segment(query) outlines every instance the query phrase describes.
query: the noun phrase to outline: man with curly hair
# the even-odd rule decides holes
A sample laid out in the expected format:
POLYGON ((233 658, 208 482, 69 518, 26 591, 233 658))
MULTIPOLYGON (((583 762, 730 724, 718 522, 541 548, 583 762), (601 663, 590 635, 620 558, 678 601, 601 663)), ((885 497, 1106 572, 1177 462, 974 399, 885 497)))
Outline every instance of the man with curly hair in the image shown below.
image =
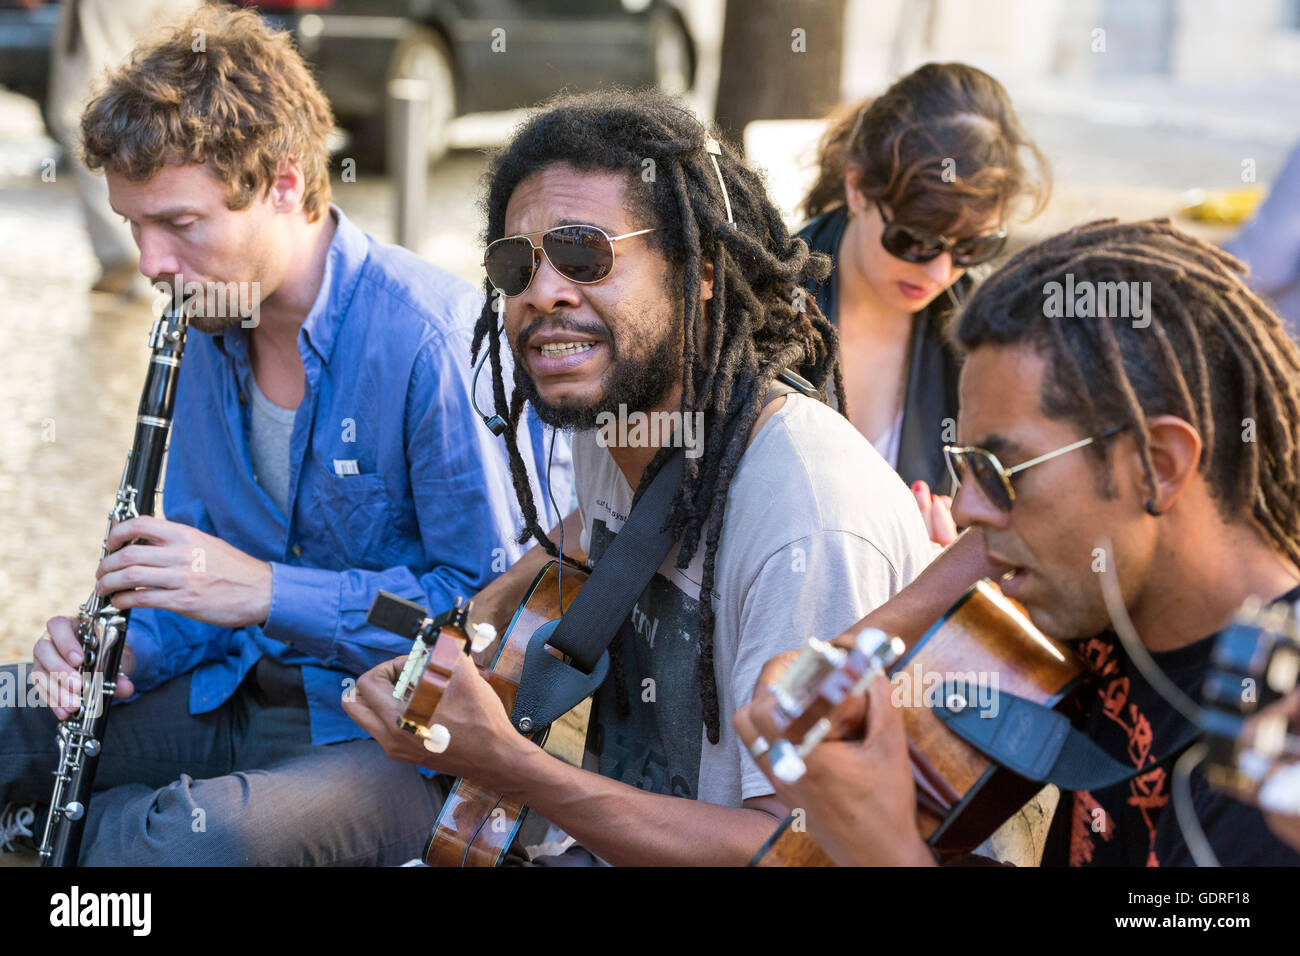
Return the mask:
MULTIPOLYGON (((375 242, 331 204, 326 138, 333 124, 329 107, 286 33, 272 31, 255 12, 210 6, 139 50, 86 109, 81 126, 87 165, 105 170, 112 207, 131 225, 144 275, 171 289, 192 312, 192 330, 179 377, 162 518, 138 517, 115 526, 96 574, 98 591, 131 614, 118 697, 104 743, 79 858, 83 864, 349 864, 402 862, 417 853, 444 790, 440 781, 392 763, 343 712, 340 701, 361 673, 405 648, 401 639, 366 624, 366 612, 380 588, 440 609, 478 590, 519 553, 510 473, 504 454, 470 407, 469 344, 482 298, 469 284, 403 250, 375 242)), ((8 709, 0 718, 0 796, 16 803, 49 797, 49 772, 57 765, 55 723, 72 713, 81 650, 68 617, 55 617, 34 649, 34 678, 52 682, 50 708, 8 709)), ((530 419, 511 443, 541 455, 542 425, 530 419)), ((563 451, 551 471, 556 497, 569 500, 563 451)))

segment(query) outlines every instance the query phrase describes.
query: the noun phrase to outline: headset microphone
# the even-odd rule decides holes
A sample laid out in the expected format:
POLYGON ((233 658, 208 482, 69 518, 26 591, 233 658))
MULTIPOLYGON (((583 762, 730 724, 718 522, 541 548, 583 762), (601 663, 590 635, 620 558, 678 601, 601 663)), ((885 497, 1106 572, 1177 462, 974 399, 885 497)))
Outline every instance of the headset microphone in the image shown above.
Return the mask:
MULTIPOLYGON (((481 370, 488 356, 489 344, 480 357, 476 366, 471 385, 471 399, 474 410, 480 417, 486 427, 496 436, 501 436, 507 428, 507 422, 499 415, 487 415, 479 406, 477 399, 477 384, 481 370)), ((504 316, 505 296, 499 290, 493 289, 497 299, 494 306, 497 316, 495 334, 500 335, 504 326, 504 316)))

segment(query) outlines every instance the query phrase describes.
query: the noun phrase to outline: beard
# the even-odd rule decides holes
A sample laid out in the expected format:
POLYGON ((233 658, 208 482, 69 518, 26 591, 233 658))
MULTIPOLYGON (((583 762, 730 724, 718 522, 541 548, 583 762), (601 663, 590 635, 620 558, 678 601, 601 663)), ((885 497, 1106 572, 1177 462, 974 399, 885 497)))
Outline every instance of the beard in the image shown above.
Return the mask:
POLYGON ((235 326, 240 325, 243 320, 240 316, 216 316, 210 317, 197 313, 191 313, 188 319, 189 326, 202 333, 213 334, 223 332, 235 326))
POLYGON ((249 329, 255 328, 260 319, 260 308, 275 289, 266 279, 265 263, 270 254, 254 234, 249 234, 244 245, 247 254, 236 260, 222 260, 211 265, 215 275, 157 275, 152 281, 155 293, 166 298, 164 307, 183 307, 191 328, 210 335, 220 333, 241 325, 249 329))
MULTIPOLYGON (((517 358, 514 364, 514 383, 544 422, 556 428, 578 431, 592 430, 598 427, 598 416, 603 412, 617 413, 620 404, 630 412, 647 410, 661 403, 681 377, 683 360, 682 317, 677 313, 658 339, 634 355, 625 353, 605 328, 595 328, 568 321, 562 323, 562 327, 600 336, 610 349, 610 366, 602 378, 603 393, 598 399, 582 404, 570 402, 552 403, 543 398, 525 368, 525 363, 517 358)), ((517 339, 526 342, 534 330, 534 326, 524 330, 517 339)), ((516 344, 516 355, 524 351, 516 344)), ((628 328, 628 323, 621 323, 621 327, 628 328)))
POLYGON ((213 281, 189 280, 188 284, 175 277, 154 278, 152 285, 158 298, 155 307, 155 316, 170 309, 181 309, 185 312, 188 325, 199 332, 210 334, 219 333, 242 323, 246 317, 241 310, 240 283, 216 283, 223 286, 219 300, 215 293, 213 281), (220 303, 221 307, 213 308, 209 315, 209 308, 220 303))

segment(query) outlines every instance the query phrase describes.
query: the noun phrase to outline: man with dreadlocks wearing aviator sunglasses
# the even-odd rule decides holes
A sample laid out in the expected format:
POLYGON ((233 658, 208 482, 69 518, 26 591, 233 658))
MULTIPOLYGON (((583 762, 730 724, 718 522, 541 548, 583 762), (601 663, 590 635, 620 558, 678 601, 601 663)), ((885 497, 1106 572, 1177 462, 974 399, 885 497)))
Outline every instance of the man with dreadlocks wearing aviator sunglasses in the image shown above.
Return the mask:
MULTIPOLYGON (((909 638, 920 633, 981 576, 1001 577, 1004 593, 1021 601, 1041 631, 1071 643, 1095 677, 1083 695, 1080 730, 1130 777, 1061 795, 1043 855, 1044 866, 1186 866, 1202 843, 1170 807, 1171 793, 1185 791, 1211 851, 1223 865, 1298 865, 1300 857, 1270 833, 1259 810, 1210 789, 1200 771, 1178 763, 1197 731, 1154 685, 1169 683, 1197 702, 1218 634, 1248 597, 1295 604, 1300 590, 1300 353, 1269 309, 1242 283, 1240 262, 1159 220, 1121 224, 1112 220, 1086 224, 1020 253, 976 291, 950 333, 966 354, 960 382, 959 438, 967 444, 945 450, 958 482, 952 516, 969 529, 910 586, 863 621, 909 638), (1137 637, 1165 678, 1141 668, 1112 632, 1100 582, 1103 560, 1113 569, 1137 637), (1127 310, 1107 292, 1122 287, 1132 292, 1127 310)), ((916 797, 901 717, 883 675, 868 690, 865 740, 825 742, 808 756, 805 778, 793 785, 774 782, 778 799, 806 810, 809 834, 840 864, 934 864, 917 828, 916 797)), ((737 730, 748 744, 776 732, 757 700, 736 715, 737 730)), ((770 662, 755 694, 760 696, 789 659, 770 662)))
MULTIPOLYGON (((814 635, 834 635, 900 589, 924 567, 932 553, 921 515, 902 481, 849 422, 814 395, 772 389, 783 369, 804 368, 820 390, 836 352, 834 330, 813 304, 797 309, 795 289, 806 276, 825 276, 829 264, 788 233, 758 178, 678 104, 657 93, 604 93, 559 101, 526 123, 489 168, 486 271, 503 304, 503 337, 489 303, 476 333, 491 357, 498 413, 510 421, 522 414, 522 399, 506 406, 500 373, 502 338, 514 352, 517 389, 549 424, 572 428, 578 508, 562 525, 564 552, 597 567, 627 519, 637 497, 676 450, 656 442, 619 444, 595 429, 600 413, 675 412, 703 419, 703 436, 686 453, 669 520, 676 541, 611 644, 612 671, 596 695, 588 743, 598 774, 563 764, 516 731, 498 698, 468 662, 458 667, 437 712, 451 742, 438 756, 393 727, 397 704, 390 698, 401 660, 364 674, 348 711, 397 758, 418 762, 518 798, 604 861, 615 864, 744 864, 786 812, 735 736, 730 716, 748 697, 764 661, 814 635)), ((534 503, 522 484, 519 501, 536 548, 475 598, 475 610, 500 623, 517 604, 542 564, 560 551, 538 523, 534 503)))

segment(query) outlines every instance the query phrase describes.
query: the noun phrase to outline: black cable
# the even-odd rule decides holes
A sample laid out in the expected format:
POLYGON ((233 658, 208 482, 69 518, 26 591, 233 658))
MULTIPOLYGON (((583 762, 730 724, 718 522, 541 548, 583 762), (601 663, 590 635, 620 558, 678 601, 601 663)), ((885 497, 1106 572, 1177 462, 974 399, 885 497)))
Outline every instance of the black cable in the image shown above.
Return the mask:
POLYGON ((1198 867, 1220 867, 1219 862, 1197 817, 1190 789, 1191 772, 1205 759, 1209 752, 1208 746, 1203 742, 1198 742, 1186 751, 1177 761, 1171 775, 1171 793, 1176 819, 1190 854, 1198 867))
POLYGON ((563 597, 564 538, 564 517, 561 513, 555 500, 551 483, 551 471, 553 464, 553 454, 557 429, 552 425, 549 447, 546 474, 546 485, 548 497, 559 521, 559 545, 560 557, 557 570, 557 590, 560 612, 561 621, 565 612, 563 597))
POLYGON ((1099 574, 1103 597, 1114 632, 1137 669, 1159 696, 1190 723, 1198 727, 1204 726, 1200 705, 1177 686, 1156 663, 1141 641, 1127 612, 1114 566, 1114 557, 1111 541, 1103 536, 1097 543, 1103 554, 1103 566, 1099 574))
MULTIPOLYGON (((1103 563, 1099 577, 1103 597, 1114 632, 1133 664, 1160 698, 1198 729, 1205 726, 1201 707, 1175 684, 1156 663, 1142 642, 1127 612, 1114 563, 1113 547, 1110 540, 1103 536, 1097 543, 1103 554, 1103 563)), ((1171 797, 1177 825, 1197 866, 1218 867, 1218 861, 1197 818, 1190 790, 1190 774, 1205 758, 1209 750, 1204 742, 1197 742, 1182 754, 1176 762, 1171 775, 1171 797)))

